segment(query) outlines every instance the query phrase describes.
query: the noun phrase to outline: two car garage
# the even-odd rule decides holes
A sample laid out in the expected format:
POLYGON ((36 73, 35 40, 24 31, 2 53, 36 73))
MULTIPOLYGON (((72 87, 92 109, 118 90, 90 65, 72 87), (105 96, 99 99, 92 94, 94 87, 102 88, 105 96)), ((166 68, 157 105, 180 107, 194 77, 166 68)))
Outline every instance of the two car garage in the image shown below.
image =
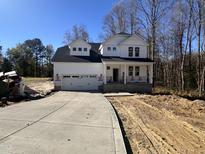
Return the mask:
POLYGON ((97 76, 99 75, 93 74, 88 75, 90 74, 85 75, 87 74, 80 75, 76 74, 77 75, 63 75, 62 81, 62 85, 61 89, 64 90, 77 90, 75 91, 82 90, 82 91, 89 90, 98 90, 100 85, 101 80, 100 77, 97 76))
POLYGON ((55 87, 59 87, 57 89, 61 90, 86 91, 98 90, 101 85, 103 84, 102 71, 103 73, 103 67, 102 63, 69 63, 59 62, 54 64, 54 83, 55 87), (59 75, 58 76, 58 77, 55 76, 59 75))

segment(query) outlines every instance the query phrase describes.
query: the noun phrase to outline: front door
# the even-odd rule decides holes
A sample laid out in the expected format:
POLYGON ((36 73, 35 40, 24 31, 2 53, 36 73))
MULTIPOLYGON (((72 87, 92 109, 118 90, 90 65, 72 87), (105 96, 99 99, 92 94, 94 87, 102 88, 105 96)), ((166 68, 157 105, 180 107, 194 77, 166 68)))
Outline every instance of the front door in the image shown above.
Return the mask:
POLYGON ((118 82, 118 69, 113 69, 113 82, 118 82))

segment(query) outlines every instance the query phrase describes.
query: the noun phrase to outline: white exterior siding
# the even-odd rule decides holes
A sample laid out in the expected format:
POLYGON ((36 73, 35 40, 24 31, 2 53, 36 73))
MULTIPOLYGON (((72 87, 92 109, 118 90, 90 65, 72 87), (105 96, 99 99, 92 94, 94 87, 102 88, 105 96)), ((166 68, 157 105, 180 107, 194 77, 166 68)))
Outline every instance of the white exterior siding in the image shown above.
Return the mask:
POLYGON ((98 87, 103 84, 102 77, 103 68, 103 64, 101 63, 71 63, 55 62, 54 65, 54 83, 56 86, 60 86, 62 90, 98 90, 98 87), (72 76, 80 76, 80 78, 72 78, 72 76), (57 74, 58 74, 60 81, 56 81, 57 79, 57 74), (68 76, 71 76, 69 79, 68 76))
POLYGON ((102 63, 74 63, 68 62, 70 63, 62 62, 54 62, 54 75, 58 74, 60 75, 64 74, 62 75, 71 74, 95 74, 99 75, 102 74, 103 68, 103 67, 102 63))
POLYGON ((121 45, 120 48, 120 57, 131 58, 147 58, 148 54, 147 56, 147 47, 145 46, 139 45, 135 45, 132 44, 128 45, 121 45), (133 57, 129 57, 128 54, 128 49, 129 47, 133 47, 133 53, 133 57), (140 48, 139 57, 135 57, 135 48, 134 50, 135 47, 139 47, 140 48))
POLYGON ((106 44, 108 45, 104 45, 101 51, 103 54, 103 56, 112 56, 119 57, 120 55, 120 48, 118 46, 112 45, 106 44), (109 47, 111 47, 111 50, 109 51, 106 49, 109 47), (113 47, 117 48, 116 49, 116 51, 113 51, 113 47))
POLYGON ((76 56, 90 56, 90 52, 91 46, 86 42, 82 40, 77 40, 73 42, 69 45, 70 51, 70 55, 73 56, 71 55, 76 56), (76 51, 73 51, 73 48, 76 48, 76 51), (80 48, 83 50, 81 51, 77 50, 80 48), (87 51, 84 51, 84 48, 87 48, 87 51))
POLYGON ((148 56, 147 45, 146 41, 139 37, 135 35, 133 36, 126 36, 128 35, 123 36, 119 35, 116 35, 104 43, 102 45, 101 50, 101 54, 104 56, 122 57, 128 58, 147 58, 148 56), (129 47, 133 47, 133 56, 131 57, 128 56, 128 49, 129 47), (139 56, 137 57, 135 55, 135 47, 139 47, 140 49, 139 56), (111 50, 109 51, 107 50, 109 46, 110 48, 111 46, 111 50), (116 47, 116 51, 113 51, 113 47, 116 47))
POLYGON ((129 37, 130 36, 124 35, 117 35, 113 36, 113 37, 102 44, 101 53, 103 56, 120 56, 120 51, 119 44, 129 37), (111 51, 106 50, 108 49, 106 48, 111 47, 111 51), (113 47, 116 47, 116 51, 113 51, 113 47))

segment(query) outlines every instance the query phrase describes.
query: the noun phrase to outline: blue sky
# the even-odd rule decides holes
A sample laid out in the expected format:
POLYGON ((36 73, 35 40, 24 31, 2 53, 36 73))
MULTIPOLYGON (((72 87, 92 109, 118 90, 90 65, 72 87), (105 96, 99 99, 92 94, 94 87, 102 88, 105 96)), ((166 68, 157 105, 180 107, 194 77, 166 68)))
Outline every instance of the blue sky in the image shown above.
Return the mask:
POLYGON ((117 0, 0 0, 0 43, 3 47, 3 52, 5 52, 7 48, 15 47, 16 44, 25 41, 26 39, 39 38, 42 40, 45 45, 52 44, 56 48, 62 45, 63 37, 65 32, 71 29, 74 24, 85 24, 92 40, 95 41, 99 41, 99 36, 102 31, 102 25, 104 16, 108 13, 117 0))

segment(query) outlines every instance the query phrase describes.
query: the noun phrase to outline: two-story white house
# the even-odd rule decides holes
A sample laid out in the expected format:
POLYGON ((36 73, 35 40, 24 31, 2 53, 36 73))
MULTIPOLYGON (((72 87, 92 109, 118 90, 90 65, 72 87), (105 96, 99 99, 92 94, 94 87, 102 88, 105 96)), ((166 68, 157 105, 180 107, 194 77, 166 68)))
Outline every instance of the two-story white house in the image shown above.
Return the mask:
POLYGON ((108 40, 102 43, 89 43, 83 40, 76 40, 72 42, 68 45, 57 49, 57 50, 52 60, 54 67, 54 84, 56 89, 63 90, 102 90, 105 92, 116 92, 120 91, 139 92, 151 92, 152 88, 153 76, 153 62, 150 57, 146 40, 141 36, 136 34, 132 35, 125 33, 120 33, 115 35, 108 40))

